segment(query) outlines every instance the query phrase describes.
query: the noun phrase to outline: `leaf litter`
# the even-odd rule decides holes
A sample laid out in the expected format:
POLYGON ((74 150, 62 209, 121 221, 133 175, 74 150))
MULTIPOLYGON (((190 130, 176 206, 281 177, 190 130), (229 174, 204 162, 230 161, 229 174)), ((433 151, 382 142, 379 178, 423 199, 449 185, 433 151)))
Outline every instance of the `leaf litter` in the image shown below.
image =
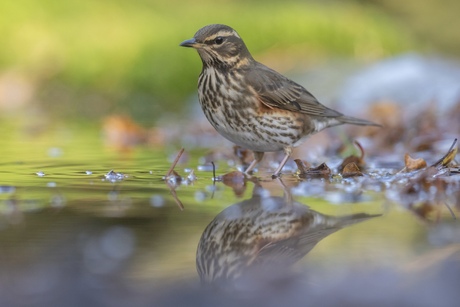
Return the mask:
MULTIPOLYGON (((363 191, 374 191, 383 192, 388 200, 398 203, 425 221, 431 218, 432 213, 437 213, 438 219, 441 208, 446 208, 455 219, 455 214, 451 208, 451 204, 458 207, 458 196, 460 188, 460 176, 453 176, 459 173, 459 165, 454 161, 458 150, 456 138, 447 152, 435 162, 429 166, 424 158, 413 158, 408 152, 403 156, 403 169, 383 170, 368 166, 365 157, 365 152, 362 145, 358 142, 354 143, 359 151, 359 155, 350 155, 345 158, 335 167, 330 167, 324 162, 316 166, 302 159, 294 159, 298 169, 291 177, 297 180, 297 185, 302 186, 306 196, 319 196, 337 203, 364 200, 363 191), (300 185, 305 181, 307 185, 300 185), (308 194, 313 190, 313 194, 308 194)), ((217 177, 217 180, 232 188, 239 198, 245 191, 248 178, 240 171, 234 171, 217 177)), ((286 173, 283 178, 290 176, 286 173)), ((296 194, 300 193, 297 187, 296 194)))
MULTIPOLYGON (((330 199, 333 194, 336 202, 364 200, 363 192, 374 192, 383 194, 385 199, 405 207, 423 219, 428 219, 433 212, 439 212, 440 208, 454 208, 460 211, 460 168, 455 159, 458 149, 456 138, 447 151, 442 151, 445 140, 457 137, 455 131, 460 131, 460 101, 443 115, 437 112, 435 101, 423 109, 406 112, 401 104, 389 100, 372 103, 365 118, 383 125, 383 129, 345 126, 346 135, 353 135, 358 141, 354 142, 356 154, 349 155, 339 160, 336 158, 346 141, 339 142, 331 129, 322 132, 321 137, 313 137, 302 145, 306 148, 319 147, 324 151, 315 156, 301 154, 299 159, 289 161, 283 171, 283 178, 288 178, 296 192, 306 196, 312 196, 330 199)), ((207 122, 200 121, 166 127, 156 127, 149 129, 140 128, 127 117, 113 117, 105 122, 104 130, 112 125, 117 127, 117 135, 105 139, 115 147, 124 148, 141 141, 148 146, 157 146, 165 141, 183 144, 187 150, 197 147, 202 148, 209 148, 208 154, 200 159, 197 172, 209 172, 228 167, 236 171, 218 176, 212 175, 214 192, 216 183, 221 183, 232 188, 235 194, 240 197, 245 193, 247 181, 252 179, 241 173, 253 159, 252 152, 237 146, 220 146, 223 139, 207 122), (149 141, 159 138, 155 135, 160 135, 163 141, 149 141), (225 165, 218 164, 225 160, 225 165)), ((183 152, 182 150, 163 179, 172 192, 180 186, 193 184, 198 178, 194 171, 182 176, 174 169, 183 152)), ((267 153, 255 174, 257 180, 263 180, 264 169, 268 173, 279 160, 277 153, 267 153)))

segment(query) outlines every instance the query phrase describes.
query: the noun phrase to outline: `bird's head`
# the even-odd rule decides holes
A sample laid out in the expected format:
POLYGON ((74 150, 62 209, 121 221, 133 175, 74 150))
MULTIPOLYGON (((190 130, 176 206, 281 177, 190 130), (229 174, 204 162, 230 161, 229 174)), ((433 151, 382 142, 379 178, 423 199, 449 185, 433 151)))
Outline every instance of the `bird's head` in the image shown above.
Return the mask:
POLYGON ((249 52, 243 41, 236 31, 229 26, 218 24, 213 24, 201 28, 194 36, 194 37, 181 43, 179 46, 196 48, 202 60, 204 66, 225 66, 229 67, 245 65, 252 61, 252 57, 249 52))

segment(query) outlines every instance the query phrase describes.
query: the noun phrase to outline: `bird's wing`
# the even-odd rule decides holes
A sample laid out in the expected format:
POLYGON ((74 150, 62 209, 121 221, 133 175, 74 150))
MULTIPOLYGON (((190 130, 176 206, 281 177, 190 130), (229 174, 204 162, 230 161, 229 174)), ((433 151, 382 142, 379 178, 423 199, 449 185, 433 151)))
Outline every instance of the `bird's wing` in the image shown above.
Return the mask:
POLYGON ((289 265, 295 263, 312 250, 316 245, 320 241, 329 235, 339 230, 342 227, 320 227, 322 228, 310 230, 297 236, 278 241, 269 242, 260 248, 254 260, 254 264, 264 265, 283 264, 289 265))
POLYGON ((277 108, 304 113, 313 116, 334 117, 343 116, 338 112, 328 108, 323 105, 309 92, 305 88, 275 71, 260 63, 256 63, 256 66, 251 68, 246 74, 247 84, 251 85, 256 94, 259 96, 259 100, 268 108, 277 108))

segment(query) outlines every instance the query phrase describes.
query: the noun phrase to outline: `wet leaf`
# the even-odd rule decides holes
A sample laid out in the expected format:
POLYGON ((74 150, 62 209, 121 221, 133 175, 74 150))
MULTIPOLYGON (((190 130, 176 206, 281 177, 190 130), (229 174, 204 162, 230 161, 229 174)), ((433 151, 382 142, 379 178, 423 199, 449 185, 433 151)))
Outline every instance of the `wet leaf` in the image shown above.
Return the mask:
POLYGON ((316 167, 309 167, 309 163, 305 164, 305 162, 301 160, 297 159, 293 161, 295 161, 299 169, 298 177, 305 179, 322 178, 326 179, 330 178, 332 172, 331 171, 329 167, 324 163, 323 163, 316 167))
POLYGON ((311 167, 310 163, 307 162, 303 160, 297 159, 294 160, 294 161, 296 164, 300 173, 306 173, 311 167))
POLYGON ((364 168, 365 163, 364 160, 365 153, 363 148, 359 142, 355 141, 354 143, 356 147, 360 150, 360 156, 352 155, 349 156, 344 159, 341 164, 338 168, 339 173, 343 173, 344 171, 345 166, 351 163, 353 163, 359 167, 360 168, 364 168))
POLYGON ((425 160, 421 158, 415 159, 411 157, 407 152, 405 155, 404 162, 405 160, 405 170, 407 171, 411 171, 426 168, 427 166, 427 164, 425 160))
POLYGON ((457 145, 456 147, 457 139, 455 139, 453 143, 447 153, 440 159, 431 166, 434 167, 438 169, 446 168, 454 159, 457 153, 458 149, 457 145))
POLYGON ((350 162, 352 163, 349 163, 343 168, 342 177, 345 178, 353 177, 358 176, 363 176, 363 174, 355 162, 350 162))

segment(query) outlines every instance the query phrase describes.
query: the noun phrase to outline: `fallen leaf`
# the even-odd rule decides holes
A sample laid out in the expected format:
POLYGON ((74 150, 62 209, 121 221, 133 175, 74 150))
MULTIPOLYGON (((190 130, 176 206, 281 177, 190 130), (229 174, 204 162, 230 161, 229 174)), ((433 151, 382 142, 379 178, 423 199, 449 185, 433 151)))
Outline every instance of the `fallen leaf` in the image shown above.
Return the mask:
POLYGON ((415 159, 411 157, 407 152, 405 155, 404 162, 405 160, 405 169, 406 171, 410 171, 422 169, 427 167, 427 164, 425 160, 421 158, 415 159))
POLYGON ((358 176, 363 176, 363 174, 355 162, 350 162, 352 163, 349 163, 343 168, 342 177, 345 178, 353 177, 358 176))
POLYGON ((307 162, 299 159, 295 159, 294 161, 296 164, 300 173, 306 173, 311 167, 311 165, 307 162))
POLYGON ((298 159, 294 160, 298 166, 299 170, 298 176, 301 178, 305 179, 322 178, 326 179, 330 178, 331 175, 331 171, 329 167, 324 163, 323 163, 316 167, 309 167, 309 165, 307 165, 301 160, 298 159))
POLYGON ((355 141, 354 143, 356 147, 360 150, 360 156, 352 155, 349 156, 344 159, 341 164, 338 168, 339 173, 343 173, 344 171, 345 166, 351 163, 353 163, 359 167, 360 168, 364 168, 365 163, 364 160, 365 153, 363 148, 359 142, 355 141))

